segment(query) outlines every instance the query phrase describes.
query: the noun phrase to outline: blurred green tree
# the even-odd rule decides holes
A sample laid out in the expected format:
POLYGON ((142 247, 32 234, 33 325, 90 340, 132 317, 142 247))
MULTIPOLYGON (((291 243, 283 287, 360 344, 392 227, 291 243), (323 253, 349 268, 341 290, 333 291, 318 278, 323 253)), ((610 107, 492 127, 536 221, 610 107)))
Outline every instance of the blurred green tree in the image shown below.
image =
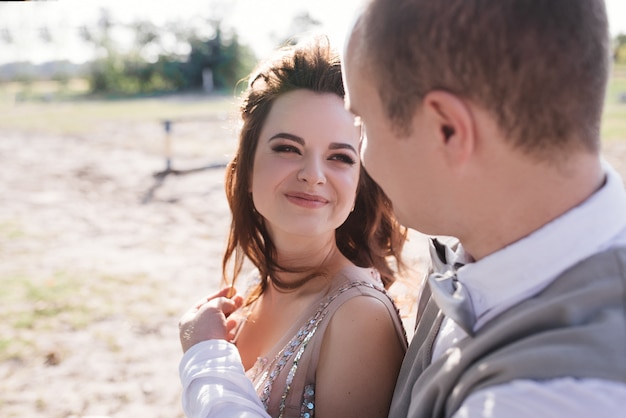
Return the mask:
POLYGON ((622 64, 626 64, 626 33, 621 33, 616 36, 614 43, 614 62, 622 64))
POLYGON ((170 23, 161 27, 147 21, 136 21, 125 27, 132 32, 134 41, 129 50, 124 51, 112 41, 111 31, 114 25, 108 12, 103 10, 99 25, 94 31, 84 27, 81 32, 84 40, 94 45, 98 52, 98 58, 93 62, 88 77, 92 93, 121 95, 147 94, 200 89, 207 84, 207 76, 211 87, 220 90, 234 89, 238 81, 247 75, 256 62, 256 58, 250 48, 240 43, 236 32, 225 34, 221 27, 221 21, 213 19, 204 21, 204 25, 186 28, 182 23, 170 23))

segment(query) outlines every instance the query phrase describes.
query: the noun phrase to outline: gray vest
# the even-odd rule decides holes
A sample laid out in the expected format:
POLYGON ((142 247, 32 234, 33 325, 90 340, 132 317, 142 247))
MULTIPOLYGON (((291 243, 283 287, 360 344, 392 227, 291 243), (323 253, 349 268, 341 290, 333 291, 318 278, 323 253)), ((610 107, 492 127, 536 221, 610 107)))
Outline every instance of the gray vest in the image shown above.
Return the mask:
POLYGON ((433 300, 429 300, 419 318, 415 334, 402 366, 394 394, 389 417, 393 418, 418 417, 451 417, 472 392, 517 379, 545 380, 563 377, 594 378, 626 383, 626 248, 619 248, 592 256, 563 273, 541 293, 516 305, 484 325, 476 334, 461 341, 456 349, 450 351, 431 364, 433 344, 443 317, 433 300))

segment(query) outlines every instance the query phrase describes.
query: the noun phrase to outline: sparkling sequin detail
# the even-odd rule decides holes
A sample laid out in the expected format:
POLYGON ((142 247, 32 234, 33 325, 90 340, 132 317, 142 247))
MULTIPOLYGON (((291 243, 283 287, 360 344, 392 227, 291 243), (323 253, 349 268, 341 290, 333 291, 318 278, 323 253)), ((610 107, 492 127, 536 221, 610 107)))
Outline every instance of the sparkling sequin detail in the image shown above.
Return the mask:
MULTIPOLYGON (((285 367, 290 364, 285 386, 282 392, 279 404, 279 418, 284 417, 287 397, 292 389, 292 383, 299 369, 300 362, 309 342, 315 334, 319 326, 328 313, 328 306, 339 296, 349 290, 358 286, 365 286, 379 291, 391 299, 384 288, 368 282, 356 281, 347 284, 339 289, 332 295, 321 302, 318 310, 304 324, 295 335, 278 353, 271 362, 266 358, 259 358, 251 370, 246 373, 251 380, 257 382, 256 386, 257 394, 262 387, 259 397, 267 411, 274 383, 285 367)), ((315 385, 307 385, 304 390, 300 416, 304 418, 313 418, 315 406, 315 385)), ((400 317, 399 311, 392 302, 399 319, 400 317)), ((406 342, 406 333, 404 337, 406 342)))
POLYGON ((301 417, 306 418, 314 418, 314 409, 315 385, 308 385, 304 387, 303 399, 303 403, 301 409, 301 417))
POLYGON ((294 358, 291 369, 290 369, 287 377, 284 391, 281 397, 281 400, 279 408, 280 412, 279 418, 282 418, 285 408, 285 404, 287 396, 291 389, 291 385, 299 364, 300 359, 308 343, 311 339, 317 330, 317 325, 312 331, 308 333, 306 337, 301 344, 299 349, 294 358))

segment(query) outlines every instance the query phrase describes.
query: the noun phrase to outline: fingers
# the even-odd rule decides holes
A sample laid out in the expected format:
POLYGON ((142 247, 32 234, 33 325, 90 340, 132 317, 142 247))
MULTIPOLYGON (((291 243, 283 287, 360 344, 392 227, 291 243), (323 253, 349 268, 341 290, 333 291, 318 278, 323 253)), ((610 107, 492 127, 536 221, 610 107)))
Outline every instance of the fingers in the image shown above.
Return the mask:
POLYGON ((226 322, 226 329, 228 338, 228 342, 229 341, 233 342, 239 323, 239 321, 232 319, 228 319, 226 322))
POLYGON ((219 300, 219 306, 226 317, 227 317, 234 312, 240 308, 243 304, 243 299, 241 296, 237 296, 232 299, 223 298, 219 300))
POLYGON ((229 334, 225 316, 221 309, 216 306, 214 306, 219 299, 214 299, 211 302, 201 306, 199 310, 191 310, 180 319, 179 326, 179 336, 183 351, 185 352, 194 345, 200 342, 213 339, 227 339, 229 334))
POLYGON ((231 340, 234 333, 237 321, 231 319, 226 319, 243 305, 244 301, 243 296, 237 295, 233 287, 226 287, 211 295, 202 299, 184 314, 179 322, 179 326, 180 340, 184 353, 192 346, 202 341, 213 339, 224 339, 231 340))
POLYGON ((229 299, 236 295, 236 288, 232 287, 225 287, 214 293, 208 296, 198 300, 194 305, 198 309, 203 305, 208 302, 215 299, 220 298, 227 298, 229 299))
POLYGON ((230 299, 231 298, 236 294, 236 290, 234 287, 230 286, 229 287, 225 287, 219 290, 215 295, 218 297, 225 297, 230 299))
POLYGON ((212 309, 216 309, 220 311, 225 317, 229 316, 243 305, 243 298, 239 296, 233 299, 229 299, 225 297, 218 297, 210 300, 202 304, 195 309, 197 315, 201 315, 204 311, 212 309))
MULTIPOLYGON (((231 287, 226 288, 226 293, 224 296, 229 299, 234 297, 237 292, 235 288, 231 286, 231 287)), ((223 288, 222 290, 224 290, 223 288)))

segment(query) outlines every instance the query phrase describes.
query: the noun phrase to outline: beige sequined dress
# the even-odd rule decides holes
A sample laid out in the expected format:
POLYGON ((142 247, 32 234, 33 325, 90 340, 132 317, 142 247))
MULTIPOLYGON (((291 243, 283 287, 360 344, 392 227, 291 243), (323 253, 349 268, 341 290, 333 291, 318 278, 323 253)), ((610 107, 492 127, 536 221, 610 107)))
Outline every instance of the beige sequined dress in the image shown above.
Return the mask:
POLYGON ((315 410, 315 374, 319 358, 322 339, 331 318, 343 303, 355 297, 363 296, 376 298, 385 305, 395 326, 398 338, 406 350, 407 344, 406 336, 398 310, 392 300, 384 289, 382 283, 376 284, 364 281, 354 281, 346 279, 334 285, 326 297, 318 304, 310 308, 276 346, 271 355, 261 358, 245 373, 252 381, 259 396, 270 416, 287 418, 296 417, 313 418, 315 410))

